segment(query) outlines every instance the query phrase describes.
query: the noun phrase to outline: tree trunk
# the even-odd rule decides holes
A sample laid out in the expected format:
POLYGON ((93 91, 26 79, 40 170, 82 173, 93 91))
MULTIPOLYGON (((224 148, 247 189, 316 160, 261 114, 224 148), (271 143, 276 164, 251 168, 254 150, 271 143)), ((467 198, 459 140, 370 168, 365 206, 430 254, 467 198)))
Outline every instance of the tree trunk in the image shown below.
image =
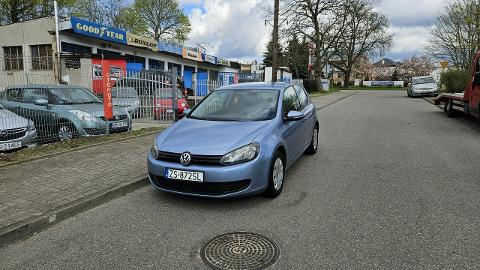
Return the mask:
POLYGON ((351 85, 350 84, 351 71, 345 71, 344 74, 344 87, 347 88, 351 85))

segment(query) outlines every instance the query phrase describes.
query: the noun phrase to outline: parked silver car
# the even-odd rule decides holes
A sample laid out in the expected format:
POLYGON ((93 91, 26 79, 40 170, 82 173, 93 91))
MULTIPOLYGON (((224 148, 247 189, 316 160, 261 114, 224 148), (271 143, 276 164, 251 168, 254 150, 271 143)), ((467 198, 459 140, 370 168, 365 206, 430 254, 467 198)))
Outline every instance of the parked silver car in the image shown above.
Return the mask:
POLYGON ((137 116, 140 108, 140 101, 139 96, 136 89, 132 87, 116 87, 112 89, 112 101, 114 106, 122 107, 128 111, 131 116, 137 116))
POLYGON ((113 107, 113 119, 105 119, 104 114, 103 102, 94 95, 90 90, 80 87, 61 85, 51 85, 44 84, 40 85, 34 85, 12 86, 7 88, 3 98, 0 102, 7 109, 34 122, 38 131, 38 136, 41 141, 59 140, 69 140, 76 136, 95 136, 110 133, 124 132, 131 130, 132 121, 130 116, 126 110, 118 107, 113 107))
POLYGON ((433 77, 429 76, 423 76, 421 77, 413 77, 407 88, 407 94, 409 97, 422 96, 437 96, 438 94, 438 86, 433 77))
POLYGON ((35 140, 37 136, 36 130, 33 121, 27 119, 17 115, 7 110, 0 104, 0 152, 13 150, 21 148, 27 146, 35 140))

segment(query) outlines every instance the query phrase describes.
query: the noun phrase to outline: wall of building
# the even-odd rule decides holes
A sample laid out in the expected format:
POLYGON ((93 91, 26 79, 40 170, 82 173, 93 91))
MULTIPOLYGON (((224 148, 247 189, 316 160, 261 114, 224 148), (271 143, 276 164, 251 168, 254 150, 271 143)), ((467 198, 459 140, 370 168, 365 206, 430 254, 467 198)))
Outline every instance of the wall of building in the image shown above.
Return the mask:
POLYGON ((53 50, 55 39, 49 32, 54 29, 54 22, 53 18, 43 18, 29 21, 0 27, 0 92, 7 86, 18 84, 39 83, 53 83, 56 81, 54 69, 48 70, 35 70, 32 66, 32 58, 31 45, 39 45, 50 44, 53 50), (5 70, 5 56, 4 47, 21 46, 23 55, 23 70, 5 70))

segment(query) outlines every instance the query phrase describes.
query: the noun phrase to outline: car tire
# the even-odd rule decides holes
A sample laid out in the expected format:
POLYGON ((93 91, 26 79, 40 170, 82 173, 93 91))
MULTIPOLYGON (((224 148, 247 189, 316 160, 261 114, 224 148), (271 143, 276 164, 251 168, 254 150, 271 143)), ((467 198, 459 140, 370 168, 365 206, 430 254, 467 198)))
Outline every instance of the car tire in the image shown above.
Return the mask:
POLYGON ((407 91, 407 95, 408 97, 412 97, 412 96, 408 90, 407 91))
POLYGON ((316 154, 318 147, 318 134, 319 132, 317 124, 314 129, 310 144, 307 149, 305 153, 311 155, 312 155, 316 154))
POLYGON ((76 129, 72 123, 68 122, 61 122, 58 126, 57 131, 57 135, 61 142, 62 141, 68 141, 74 138, 76 135, 77 134, 76 129))
POLYGON ((265 197, 273 198, 277 197, 282 191, 284 182, 285 174, 285 158, 281 152, 277 151, 273 157, 270 167, 269 172, 268 186, 264 193, 265 197))
POLYGON ((446 103, 445 102, 444 110, 447 116, 447 117, 452 118, 456 117, 456 112, 454 108, 453 107, 453 102, 454 101, 450 100, 446 103))

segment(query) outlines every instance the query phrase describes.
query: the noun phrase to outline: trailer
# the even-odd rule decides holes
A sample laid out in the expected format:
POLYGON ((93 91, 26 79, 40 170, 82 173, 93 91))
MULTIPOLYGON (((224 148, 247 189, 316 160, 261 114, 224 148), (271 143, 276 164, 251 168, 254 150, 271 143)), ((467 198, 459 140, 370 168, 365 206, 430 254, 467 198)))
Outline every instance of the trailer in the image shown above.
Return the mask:
POLYGON ((475 56, 472 62, 472 66, 471 71, 472 78, 470 82, 463 93, 445 93, 440 95, 434 99, 434 104, 439 105, 444 104, 444 110, 448 117, 455 117, 459 111, 460 112, 471 115, 480 119, 480 51, 478 51, 475 56))

